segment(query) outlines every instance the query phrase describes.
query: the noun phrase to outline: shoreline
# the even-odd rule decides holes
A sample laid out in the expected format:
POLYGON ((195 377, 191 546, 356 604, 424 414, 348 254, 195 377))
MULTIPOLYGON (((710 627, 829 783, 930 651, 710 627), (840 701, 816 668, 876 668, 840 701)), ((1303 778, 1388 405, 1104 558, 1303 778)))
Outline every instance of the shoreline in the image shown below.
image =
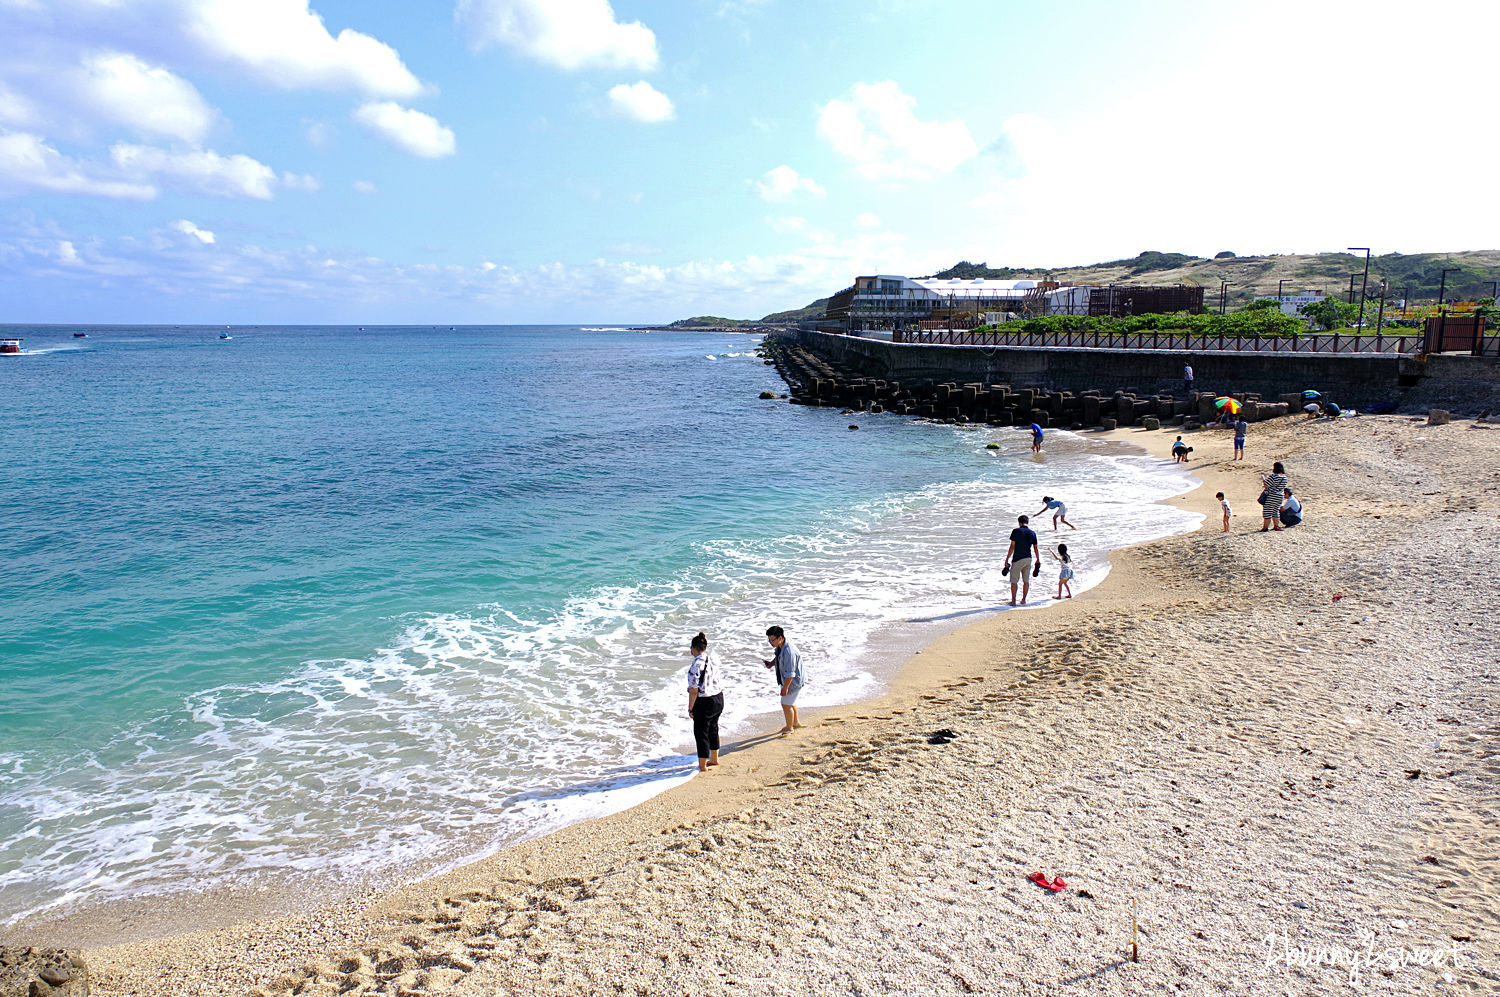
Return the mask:
MULTIPOLYGON (((233 931, 242 926, 309 915, 331 904, 340 911, 370 906, 494 859, 499 855, 599 821, 607 821, 688 789, 694 779, 671 777, 677 784, 652 793, 639 801, 502 844, 486 845, 445 858, 416 863, 365 880, 340 879, 318 872, 263 871, 237 882, 215 883, 200 890, 186 887, 144 896, 110 900, 63 912, 43 911, 0 926, 0 942, 27 944, 38 938, 46 943, 93 949, 137 945, 205 931, 233 931)), ((1046 610, 1068 603, 1054 598, 1056 566, 1049 563, 1043 577, 1036 581, 1029 604, 1012 607, 1005 605, 1006 593, 998 589, 982 608, 962 608, 957 613, 978 615, 979 619, 956 623, 927 622, 940 628, 937 633, 892 638, 889 629, 909 628, 926 620, 885 621, 889 642, 908 649, 890 663, 871 665, 867 672, 878 688, 878 694, 837 704, 802 707, 810 730, 823 714, 866 713, 881 706, 932 644, 982 622, 1002 617, 1010 609, 1046 610)), ((769 704, 740 719, 739 725, 766 730, 739 731, 727 752, 768 751, 768 742, 780 741, 775 732, 781 716, 773 695, 748 694, 769 704)), ((1127 429, 1095 430, 1073 432, 1080 440, 1129 445, 1122 455, 1156 457, 1127 429)), ((1175 504, 1202 484, 1188 472, 1172 468, 1162 472, 1181 476, 1182 491, 1151 504, 1175 504)), ((1102 577, 1073 595, 1075 601, 1106 583, 1113 572, 1112 559, 1123 547, 1111 548, 1102 577)), ((1069 533, 1037 530, 1043 547, 1054 544, 1069 533)), ((975 432, 992 441, 1008 430, 977 426, 975 432)), ((688 753, 680 759, 685 774, 692 767, 690 738, 680 746, 688 753)), ((798 745, 796 737, 786 739, 786 751, 798 745)), ((579 792, 558 792, 559 797, 579 796, 579 792)), ((994 561, 998 567, 1004 539, 994 561)), ((1167 533, 1143 543, 1179 534, 1167 533)))
MULTIPOLYGON (((994 614, 940 637, 910 659, 881 698, 812 715, 802 736, 727 748, 725 769, 620 813, 571 826, 427 881, 288 918, 87 951, 100 994, 240 993, 258 983, 267 992, 375 992, 379 967, 433 993, 558 992, 723 988, 726 974, 759 992, 864 991, 955 993, 979 989, 1021 993, 1086 980, 1108 993, 1164 988, 1188 975, 1238 990, 1318 987, 1316 970, 1268 967, 1261 958, 1268 929, 1304 945, 1368 930, 1408 948, 1453 936, 1472 987, 1500 949, 1492 918, 1497 887, 1493 808, 1482 746, 1494 684, 1482 651, 1494 637, 1481 593, 1451 585, 1397 614, 1389 585, 1411 584, 1414 546, 1446 531, 1461 561, 1493 546, 1500 503, 1496 445, 1462 427, 1418 428, 1399 416, 1321 426, 1259 424, 1242 465, 1198 453, 1189 470, 1203 485, 1167 501, 1210 515, 1197 531, 1115 551, 1105 581, 1048 613, 994 614), (1308 523, 1284 534, 1250 536, 1251 498, 1272 457, 1288 459, 1297 491, 1311 499, 1308 523), (1023 879, 1037 865, 1073 884, 1054 899, 1023 879), (1131 915, 1139 907, 1143 956, 1139 966, 1121 960, 1131 915), (1237 508, 1236 532, 1219 535, 1213 491, 1223 489, 1237 508), (942 726, 958 731, 953 745, 929 746, 925 734, 942 726), (1391 478, 1425 486, 1400 499, 1388 495, 1391 478), (765 938, 797 937, 783 957, 765 938), (709 949, 682 935, 701 928, 709 949)), ((1438 977, 1416 967, 1368 980, 1375 992, 1405 993, 1438 977)), ((1115 434, 1164 456, 1172 431, 1116 430, 1115 434)), ((1444 586, 1441 561, 1417 584, 1444 586)))

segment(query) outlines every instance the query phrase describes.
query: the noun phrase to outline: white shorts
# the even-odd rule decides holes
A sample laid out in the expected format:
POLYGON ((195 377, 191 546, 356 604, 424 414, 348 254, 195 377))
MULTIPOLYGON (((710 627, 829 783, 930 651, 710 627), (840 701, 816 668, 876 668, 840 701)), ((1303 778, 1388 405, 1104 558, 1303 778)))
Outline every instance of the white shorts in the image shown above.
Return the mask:
POLYGON ((787 695, 780 697, 780 703, 784 706, 791 706, 795 704, 800 693, 801 687, 794 686, 787 695))
POLYGON ((1067 509, 1065 504, 1060 504, 1050 510, 1055 516, 1065 516, 1067 509))

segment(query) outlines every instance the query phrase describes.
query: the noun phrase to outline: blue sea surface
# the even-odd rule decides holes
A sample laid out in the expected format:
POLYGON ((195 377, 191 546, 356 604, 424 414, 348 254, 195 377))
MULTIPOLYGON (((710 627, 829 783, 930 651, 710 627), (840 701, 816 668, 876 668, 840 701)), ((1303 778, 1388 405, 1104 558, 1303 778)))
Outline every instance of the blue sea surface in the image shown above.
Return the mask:
POLYGON ((261 875, 353 876, 451 861, 627 803, 691 776, 681 685, 688 637, 706 629, 730 672, 729 729, 748 732, 776 705, 760 662, 767 623, 786 624, 814 665, 811 706, 863 699, 938 625, 996 609, 1005 539, 1017 513, 1036 513, 1043 489, 1068 500, 1081 589, 1102 576, 1108 549, 1189 528, 1197 518, 1153 502, 1191 486, 1180 469, 1083 438, 1055 432, 1039 459, 1021 431, 970 429, 758 400, 761 390, 786 390, 750 336, 572 328, 239 328, 167 327, 15 328, 28 353, 0 359, 5 448, 0 493, 0 920, 261 875))

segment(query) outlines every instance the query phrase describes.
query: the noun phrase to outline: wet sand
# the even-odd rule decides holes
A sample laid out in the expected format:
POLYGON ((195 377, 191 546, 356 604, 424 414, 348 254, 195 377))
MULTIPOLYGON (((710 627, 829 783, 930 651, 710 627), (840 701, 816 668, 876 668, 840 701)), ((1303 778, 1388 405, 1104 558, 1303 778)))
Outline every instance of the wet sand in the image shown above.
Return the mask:
MULTIPOLYGON (((1228 432, 1194 432, 1192 470, 1205 484, 1175 501, 1206 516, 1200 531, 1116 553, 1104 584, 1046 612, 995 613, 924 648, 880 700, 817 714, 792 738, 759 737, 726 752, 720 769, 624 813, 591 821, 385 896, 367 895, 301 913, 87 950, 98 994, 771 994, 1156 992, 1301 994, 1361 991, 1377 993, 1490 993, 1500 986, 1500 757, 1494 713, 1500 653, 1489 564, 1500 544, 1500 430, 1462 422, 1433 428, 1394 416, 1311 423, 1283 420, 1251 426, 1248 461, 1233 463, 1228 432), (1282 459, 1309 518, 1292 531, 1259 534, 1259 475, 1282 459), (1217 490, 1236 507, 1232 533, 1220 533, 1217 490), (1052 894, 1026 879, 1034 871, 1064 878, 1068 888, 1052 894), (940 728, 957 734, 948 744, 928 743, 940 728)), ((1114 433, 1165 458, 1175 431, 1114 433)), ((1054 593, 1057 566, 1048 558, 1038 584, 1054 593)), ((1089 510, 1074 506, 1069 517, 1086 531, 1089 510)))

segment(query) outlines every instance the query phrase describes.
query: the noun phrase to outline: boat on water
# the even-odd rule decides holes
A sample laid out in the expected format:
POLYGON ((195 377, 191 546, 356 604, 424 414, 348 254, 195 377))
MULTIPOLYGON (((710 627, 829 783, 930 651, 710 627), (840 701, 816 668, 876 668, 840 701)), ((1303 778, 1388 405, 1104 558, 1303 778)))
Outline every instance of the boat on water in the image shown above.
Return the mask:
POLYGON ((218 338, 221 340, 229 340, 233 338, 228 332, 220 334, 218 338))
POLYGON ((79 331, 73 333, 73 338, 88 338, 88 333, 79 331))
POLYGON ((17 337, 12 339, 0 339, 0 354, 19 354, 22 352, 20 344, 22 340, 17 337))

